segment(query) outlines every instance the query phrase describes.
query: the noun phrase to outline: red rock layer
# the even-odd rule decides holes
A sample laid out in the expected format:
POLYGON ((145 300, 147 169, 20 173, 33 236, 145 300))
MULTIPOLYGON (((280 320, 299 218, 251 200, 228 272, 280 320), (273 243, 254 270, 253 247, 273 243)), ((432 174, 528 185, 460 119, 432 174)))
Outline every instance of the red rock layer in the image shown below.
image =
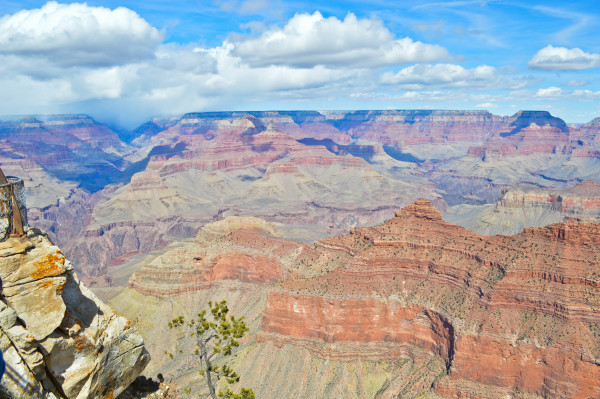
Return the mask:
MULTIPOLYGON (((377 299, 344 299, 299 295, 276 291, 270 293, 267 299, 267 305, 262 321, 262 330, 267 333, 273 333, 292 338, 288 341, 293 343, 295 339, 305 339, 314 340, 333 345, 344 343, 354 344, 354 351, 347 345, 343 347, 343 351, 338 351, 329 346, 327 351, 320 351, 323 355, 334 358, 353 358, 357 356, 365 359, 365 353, 360 347, 364 344, 386 344, 369 347, 368 358, 396 358, 406 354, 407 347, 416 346, 433 352, 441 357, 448 365, 453 354, 453 328, 444 317, 437 313, 417 305, 404 306, 396 301, 383 302, 377 299)), ((263 335, 263 340, 269 340, 269 335, 263 335)), ((309 342, 306 346, 312 347, 309 342)))
MULTIPOLYGON (((156 155, 151 157, 147 169, 157 171, 162 177, 188 170, 199 170, 206 171, 240 169, 259 167, 265 168, 269 164, 286 157, 293 165, 311 165, 326 166, 335 164, 347 167, 365 168, 368 164, 362 159, 355 157, 340 157, 333 154, 322 146, 307 146, 298 142, 290 135, 272 130, 268 130, 255 134, 248 134, 248 129, 257 129, 251 119, 243 119, 236 121, 230 126, 221 127, 217 130, 209 130, 210 136, 194 134, 186 134, 185 124, 181 123, 158 135, 154 140, 161 142, 175 140, 185 146, 185 150, 179 151, 175 150, 167 155, 156 155)), ((174 148, 178 145, 171 143, 174 148)))
POLYGON ((295 243, 269 238, 266 232, 256 228, 240 226, 214 235, 205 229, 201 230, 194 244, 186 247, 173 249, 144 267, 133 275, 129 281, 129 286, 146 295, 152 295, 161 297, 207 289, 214 282, 226 280, 234 280, 251 283, 275 283, 290 275, 290 271, 284 271, 280 258, 291 254, 303 245, 295 243), (207 235, 211 237, 208 242, 204 239, 207 235), (271 244, 265 247, 265 243, 271 244))
MULTIPOLYGON (((465 335, 457 339, 455 345, 455 354, 447 383, 458 380, 467 380, 494 387, 511 387, 523 391, 533 393, 548 398, 597 398, 600 392, 600 365, 580 356, 578 348, 558 343, 544 347, 531 343, 522 342, 514 345, 505 338, 488 336, 465 335)), ((444 388, 446 381, 442 381, 435 389, 440 394, 448 394, 444 388)))
POLYGON ((385 145, 402 146, 430 143, 465 142, 480 142, 492 132, 496 131, 506 124, 506 119, 483 111, 359 111, 346 114, 337 124, 352 137, 373 140, 385 145))
POLYGON ((280 285, 288 291, 269 294, 262 326, 264 333, 261 339, 297 343, 329 356, 343 356, 335 345, 355 343, 354 357, 360 357, 359 343, 384 344, 386 349, 378 352, 382 357, 399 352, 402 345, 414 345, 435 353, 448 364, 449 375, 436 384, 438 394, 470 398, 461 388, 463 380, 477 385, 483 398, 487 389, 516 389, 547 397, 568 398, 600 397, 600 342, 598 338, 600 319, 600 225, 592 223, 563 223, 542 228, 528 229, 516 236, 481 236, 441 220, 440 213, 426 201, 419 201, 397 213, 395 218, 379 226, 355 229, 348 235, 319 242, 316 249, 337 252, 351 258, 332 272, 310 279, 290 279, 280 285))

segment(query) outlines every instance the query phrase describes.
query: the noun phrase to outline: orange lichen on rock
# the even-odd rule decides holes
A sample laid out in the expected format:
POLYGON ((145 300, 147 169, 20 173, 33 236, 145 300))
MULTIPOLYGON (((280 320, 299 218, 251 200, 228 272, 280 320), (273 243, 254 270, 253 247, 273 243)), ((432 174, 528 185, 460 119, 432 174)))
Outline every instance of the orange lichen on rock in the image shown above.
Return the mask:
POLYGON ((96 348, 95 343, 94 343, 92 338, 88 336, 85 332, 81 332, 83 333, 78 333, 73 336, 74 346, 75 351, 93 350, 96 348))
POLYGON ((54 284, 55 283, 51 280, 43 280, 45 281, 41 281, 38 285, 38 288, 43 289, 44 289, 48 288, 54 284))
POLYGON ((33 263, 36 269, 31 275, 32 278, 37 280, 46 277, 54 277, 59 275, 65 272, 65 258, 57 250, 57 254, 49 254, 41 258, 40 260, 33 263))
POLYGON ((66 281, 61 281, 57 289, 57 293, 58 295, 62 295, 63 292, 66 285, 66 281))

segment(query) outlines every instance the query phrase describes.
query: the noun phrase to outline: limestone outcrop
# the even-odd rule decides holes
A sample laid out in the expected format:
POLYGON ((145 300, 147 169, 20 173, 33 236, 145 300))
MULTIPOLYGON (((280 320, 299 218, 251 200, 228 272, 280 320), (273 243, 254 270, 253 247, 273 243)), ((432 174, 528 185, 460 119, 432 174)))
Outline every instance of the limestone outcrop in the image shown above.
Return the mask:
POLYGON ((5 355, 8 370, 1 384, 16 396, 32 398, 115 398, 138 376, 150 360, 141 336, 129 321, 115 313, 79 281, 70 263, 40 230, 30 229, 26 237, 9 239, 0 244, 0 276, 2 283, 2 299, 0 303, 0 346, 5 355))

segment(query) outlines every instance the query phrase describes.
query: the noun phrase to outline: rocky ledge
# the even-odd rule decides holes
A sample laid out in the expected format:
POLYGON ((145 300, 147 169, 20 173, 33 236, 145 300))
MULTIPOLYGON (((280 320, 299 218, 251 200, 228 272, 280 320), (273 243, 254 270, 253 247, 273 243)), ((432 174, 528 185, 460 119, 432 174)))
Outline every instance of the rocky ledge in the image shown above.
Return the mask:
POLYGON ((35 229, 30 229, 26 237, 12 238, 0 244, 0 276, 2 283, 2 298, 0 302, 0 347, 4 354, 7 370, 2 382, 3 387, 16 397, 39 398, 115 398, 138 376, 150 360, 141 336, 128 320, 116 314, 79 281, 71 265, 58 248, 49 241, 46 235, 35 229))

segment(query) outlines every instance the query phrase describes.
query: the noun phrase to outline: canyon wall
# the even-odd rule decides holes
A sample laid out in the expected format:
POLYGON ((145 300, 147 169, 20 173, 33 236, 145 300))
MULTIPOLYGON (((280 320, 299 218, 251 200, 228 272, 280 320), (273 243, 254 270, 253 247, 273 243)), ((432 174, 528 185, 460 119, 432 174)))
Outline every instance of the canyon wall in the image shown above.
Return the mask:
MULTIPOLYGON (((521 111, 507 118, 480 111, 387 110, 383 111, 288 111, 192 113, 164 120, 155 119, 128 133, 114 131, 84 115, 39 116, 0 122, 0 162, 9 172, 23 177, 28 187, 34 225, 45 229, 65 251, 86 280, 100 279, 113 259, 164 247, 168 241, 192 237, 204 224, 229 216, 256 216, 289 226, 280 230, 290 238, 311 241, 346 233, 351 227, 378 224, 393 215, 393 210, 420 198, 430 199, 445 212, 448 206, 471 205, 483 206, 495 203, 504 189, 521 183, 562 192, 585 178, 595 180, 600 172, 598 126, 595 122, 573 127, 544 111, 521 111), (68 215, 76 217, 77 223, 66 223, 68 215)), ((464 225, 477 223, 476 212, 460 213, 453 220, 464 225)), ((544 224, 559 221, 552 215, 541 215, 544 224)))
MULTIPOLYGON (((443 220, 441 213, 427 201, 418 201, 395 213, 394 218, 374 227, 352 229, 349 234, 316 242, 313 246, 278 239, 275 229, 255 220, 246 226, 244 219, 227 219, 218 227, 206 226, 192 243, 174 247, 135 273, 128 284, 139 294, 171 298, 183 295, 190 298, 228 292, 234 286, 256 301, 247 317, 253 320, 250 341, 238 365, 241 374, 252 381, 257 372, 244 368, 244 359, 267 362, 277 361, 291 378, 295 360, 281 358, 275 353, 309 353, 314 362, 333 362, 343 381, 351 376, 345 362, 382 365, 393 360, 425 365, 436 359, 431 374, 417 368, 394 368, 395 378, 385 373, 388 382, 378 387, 380 397, 395 397, 400 393, 437 395, 443 397, 495 398, 509 395, 520 398, 586 398, 600 396, 600 346, 598 338, 600 321, 600 224, 583 221, 568 221, 540 228, 529 228, 515 236, 483 236, 443 220), (263 351, 270 353, 270 358, 257 355, 263 351)), ((282 385, 280 371, 269 376, 282 385)), ((243 311, 244 306, 233 299, 233 306, 243 311)), ((314 398, 325 391, 315 391, 314 398)))

